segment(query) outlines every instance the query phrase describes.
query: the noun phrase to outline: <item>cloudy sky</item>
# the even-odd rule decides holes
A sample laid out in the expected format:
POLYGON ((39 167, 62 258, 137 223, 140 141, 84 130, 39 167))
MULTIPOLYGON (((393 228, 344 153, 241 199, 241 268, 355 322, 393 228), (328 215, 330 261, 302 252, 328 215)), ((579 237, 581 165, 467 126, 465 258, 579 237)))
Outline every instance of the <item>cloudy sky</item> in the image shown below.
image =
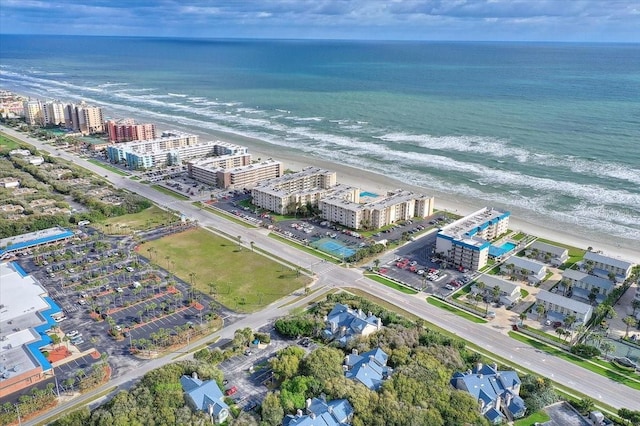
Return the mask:
POLYGON ((203 37, 220 38, 274 38, 464 40, 565 41, 625 41, 640 42, 640 0, 150 0, 0 0, 0 33, 203 37))

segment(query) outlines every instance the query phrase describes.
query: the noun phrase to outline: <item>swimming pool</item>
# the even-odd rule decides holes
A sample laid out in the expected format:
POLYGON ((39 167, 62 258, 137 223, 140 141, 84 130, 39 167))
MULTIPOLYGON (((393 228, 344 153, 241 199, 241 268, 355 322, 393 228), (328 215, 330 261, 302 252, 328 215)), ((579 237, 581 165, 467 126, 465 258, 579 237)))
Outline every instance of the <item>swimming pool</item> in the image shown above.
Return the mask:
POLYGON ((499 246, 497 246, 491 245, 489 249, 489 256, 492 257, 499 257, 511 252, 512 251, 516 248, 516 244, 512 242, 506 242, 499 246))
POLYGON ((360 196, 363 197, 378 197, 378 194, 376 194, 371 192, 363 191, 365 192, 360 192, 360 196))

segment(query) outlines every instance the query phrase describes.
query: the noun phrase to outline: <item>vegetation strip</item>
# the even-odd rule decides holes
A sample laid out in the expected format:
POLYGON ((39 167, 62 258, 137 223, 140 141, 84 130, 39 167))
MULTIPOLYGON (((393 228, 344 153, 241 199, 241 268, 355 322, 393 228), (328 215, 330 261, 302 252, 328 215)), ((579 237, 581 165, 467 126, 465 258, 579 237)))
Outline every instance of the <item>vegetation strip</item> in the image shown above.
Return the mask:
POLYGON ((203 209, 225 219, 248 228, 256 228, 257 226, 249 223, 231 214, 219 209, 214 208, 200 202, 193 202, 192 205, 203 209))
POLYGON ((48 418, 38 423, 37 426, 43 426, 49 424, 60 417, 65 415, 82 407, 87 406, 92 402, 114 391, 119 387, 113 386, 109 388, 82 402, 77 404, 62 412, 48 418))
POLYGON ((109 171, 117 174, 123 176, 129 176, 130 174, 119 169, 99 161, 94 159, 87 159, 87 161, 93 164, 103 168, 109 171))
POLYGON ((438 307, 454 314, 468 320, 473 322, 483 324, 488 322, 486 320, 462 310, 455 307, 454 306, 430 296, 426 299, 428 303, 434 306, 438 307))
POLYGON ((172 190, 166 188, 159 185, 151 185, 152 188, 160 192, 173 197, 180 200, 189 200, 189 198, 183 195, 172 190))
POLYGON ((365 273, 364 276, 377 282, 394 289, 406 294, 417 294, 418 291, 404 285, 388 279, 379 275, 375 273, 365 273))
POLYGON ((526 343, 533 347, 572 363, 600 375, 637 390, 640 390, 640 382, 630 377, 627 377, 611 369, 606 368, 574 355, 548 345, 547 344, 514 331, 509 331, 509 336, 524 343, 526 343))

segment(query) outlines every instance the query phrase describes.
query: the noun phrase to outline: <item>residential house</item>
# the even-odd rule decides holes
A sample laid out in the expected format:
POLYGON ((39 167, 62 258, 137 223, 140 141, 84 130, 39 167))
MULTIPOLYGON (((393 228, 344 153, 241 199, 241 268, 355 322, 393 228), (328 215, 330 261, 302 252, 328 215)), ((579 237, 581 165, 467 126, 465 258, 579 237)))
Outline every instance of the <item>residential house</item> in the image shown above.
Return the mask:
POLYGON ((200 380, 195 372, 191 376, 183 375, 180 380, 183 389, 185 393, 185 398, 192 409, 204 411, 208 414, 215 423, 223 423, 229 416, 229 407, 224 401, 224 396, 217 383, 213 380, 204 381, 200 380))
POLYGON ((496 363, 491 366, 479 363, 475 368, 464 373, 456 372, 451 380, 452 386, 459 390, 468 392, 478 401, 481 413, 493 424, 497 424, 523 417, 526 410, 525 403, 519 395, 521 381, 515 371, 498 371, 496 363))
POLYGON ((476 279, 476 284, 472 290, 475 293, 479 292, 477 285, 480 281, 485 284, 485 292, 488 294, 492 294, 492 289, 496 286, 500 288, 500 302, 508 306, 515 304, 521 299, 521 286, 512 282, 501 279, 491 275, 482 275, 476 279))
POLYGON ((358 336, 367 336, 381 329, 382 325, 381 319, 369 313, 365 315, 360 309, 356 310, 352 309, 345 305, 337 303, 325 319, 326 328, 323 333, 326 339, 334 339, 344 345, 352 338, 358 336))
POLYGON ((536 241, 528 246, 525 251, 527 256, 531 256, 546 263, 548 263, 554 266, 560 266, 569 259, 568 249, 550 244, 539 241, 536 241))
POLYGON ((510 256, 501 266, 501 273, 510 274, 525 279, 532 284, 536 284, 542 281, 545 277, 547 272, 546 265, 537 261, 516 256, 510 256))
POLYGON ((377 391, 382 386, 383 382, 390 376, 392 369, 387 366, 388 355, 381 348, 377 348, 359 355, 357 349, 353 349, 352 354, 346 356, 344 364, 346 369, 345 376, 350 379, 358 381, 370 389, 377 391))
POLYGON ((545 308, 546 317, 551 320, 556 321, 564 321, 565 318, 570 315, 574 315, 576 319, 576 324, 586 324, 593 314, 593 306, 561 295, 544 290, 540 290, 537 296, 537 303, 542 304, 545 308))
POLYGON ((283 419, 282 426, 342 426, 349 425, 353 417, 354 410, 350 403, 345 399, 335 400, 327 402, 324 398, 314 398, 306 400, 306 415, 303 415, 302 410, 298 410, 296 415, 288 415, 283 419))
POLYGON ((606 256, 595 252, 587 251, 584 256, 582 263, 582 268, 589 271, 589 269, 591 274, 606 278, 608 278, 610 273, 613 273, 617 282, 622 282, 630 276, 634 264, 631 262, 606 256))
POLYGON ((611 292, 615 287, 614 283, 607 279, 585 273, 577 270, 568 269, 563 272, 563 281, 564 281, 571 286, 573 295, 581 298, 588 299, 591 292, 596 293, 596 302, 601 303, 611 292))

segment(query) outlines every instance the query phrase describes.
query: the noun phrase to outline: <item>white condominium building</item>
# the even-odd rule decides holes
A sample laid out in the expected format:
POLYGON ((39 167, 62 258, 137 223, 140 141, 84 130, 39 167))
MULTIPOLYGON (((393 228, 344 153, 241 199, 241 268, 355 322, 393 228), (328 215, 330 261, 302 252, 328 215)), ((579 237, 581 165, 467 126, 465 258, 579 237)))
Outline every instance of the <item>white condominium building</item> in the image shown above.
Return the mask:
POLYGON ((591 251, 587 251, 584 256, 583 261, 583 268, 589 266, 591 270, 590 272, 597 276, 608 277, 611 273, 615 276, 615 280, 621 282, 627 279, 631 274, 634 265, 635 264, 629 261, 613 258, 591 251))
POLYGON ((347 190, 333 191, 319 201, 319 208, 324 219, 335 222, 353 229, 376 229, 399 221, 406 220, 416 217, 427 217, 433 213, 434 198, 423 195, 401 190, 388 193, 385 197, 364 203, 360 203, 359 190, 352 188, 347 190))
POLYGON ((258 163, 251 163, 251 158, 250 154, 239 154, 237 155, 224 155, 217 157, 210 157, 200 160, 189 162, 188 167, 189 176, 197 180, 219 188, 226 189, 251 188, 260 182, 282 176, 284 171, 282 163, 271 159, 258 163))
POLYGON ((28 100, 23 103, 23 107, 25 119, 26 123, 30 125, 43 125, 44 121, 42 107, 42 103, 38 100, 28 100))
POLYGON ((308 167, 297 173, 286 174, 277 178, 262 182, 252 189, 253 204, 259 207, 281 214, 285 214, 291 212, 300 206, 308 204, 317 205, 322 196, 336 186, 336 173, 318 168, 312 167, 308 167))
POLYGON ((483 208, 444 227, 438 232, 436 243, 436 253, 442 254, 455 266, 473 270, 479 270, 487 264, 490 245, 489 241, 506 232, 508 227, 510 212, 497 210, 492 208, 483 208))

